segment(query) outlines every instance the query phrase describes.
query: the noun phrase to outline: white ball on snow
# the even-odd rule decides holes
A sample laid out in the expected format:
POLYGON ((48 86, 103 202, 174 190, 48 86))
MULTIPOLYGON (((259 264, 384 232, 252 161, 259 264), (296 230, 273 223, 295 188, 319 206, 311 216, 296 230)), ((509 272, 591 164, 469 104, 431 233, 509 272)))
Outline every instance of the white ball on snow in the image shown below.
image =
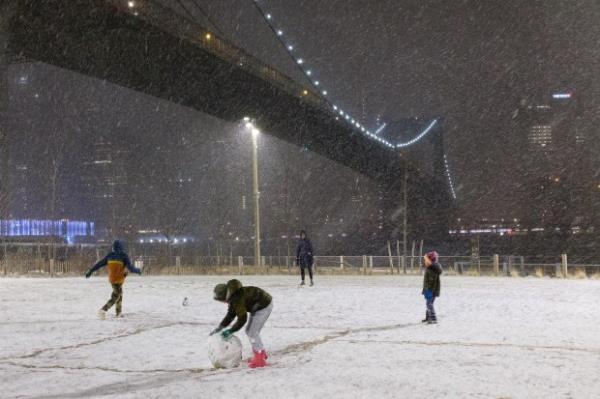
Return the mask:
POLYGON ((209 337, 208 342, 208 357, 212 364, 216 368, 232 368, 236 367, 240 364, 242 357, 242 344, 239 338, 234 335, 230 336, 228 339, 224 339, 219 333, 217 333, 209 337))

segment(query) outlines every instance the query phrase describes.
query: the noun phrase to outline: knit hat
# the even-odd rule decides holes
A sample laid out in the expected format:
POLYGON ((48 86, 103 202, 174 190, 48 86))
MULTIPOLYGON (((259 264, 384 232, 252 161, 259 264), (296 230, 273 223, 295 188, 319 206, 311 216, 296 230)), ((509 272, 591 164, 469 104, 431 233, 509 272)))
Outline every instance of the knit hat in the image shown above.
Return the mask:
POLYGON ((227 292, 227 285, 225 284, 219 284, 214 287, 213 293, 214 293, 213 299, 220 301, 224 301, 226 300, 227 292))
POLYGON ((433 263, 437 262, 439 257, 439 254, 435 251, 430 251, 432 252, 428 252, 425 256, 433 263))

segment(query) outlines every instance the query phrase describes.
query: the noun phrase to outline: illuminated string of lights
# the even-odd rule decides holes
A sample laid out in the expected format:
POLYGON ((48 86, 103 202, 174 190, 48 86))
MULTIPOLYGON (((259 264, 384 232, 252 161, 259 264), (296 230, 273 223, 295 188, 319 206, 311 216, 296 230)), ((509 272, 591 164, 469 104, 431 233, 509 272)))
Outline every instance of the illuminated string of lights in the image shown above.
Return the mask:
POLYGON ((253 3, 265 22, 274 34, 287 53, 306 78, 313 86, 317 92, 321 94, 325 101, 339 117, 336 117, 337 120, 342 120, 351 125, 352 127, 373 139, 392 149, 397 147, 393 143, 383 138, 378 136, 366 128, 357 120, 348 113, 339 108, 337 105, 331 103, 326 97, 329 94, 327 90, 322 88, 320 80, 314 78, 314 72, 301 56, 294 54, 295 46, 289 42, 284 37, 284 31, 280 26, 276 26, 275 18, 272 13, 264 10, 259 3, 259 0, 253 0, 253 3))
MULTIPOLYGON (((424 131, 414 138, 406 142, 394 144, 388 140, 378 135, 387 127, 385 123, 377 128, 374 133, 363 125, 356 119, 336 105, 331 102, 327 97, 329 93, 323 86, 320 80, 315 78, 315 73, 310 67, 304 59, 295 53, 296 48, 291 42, 287 40, 282 27, 278 26, 272 13, 265 11, 259 3, 259 0, 252 0, 257 10, 291 59, 314 88, 322 97, 325 102, 331 107, 336 120, 344 121, 363 134, 372 139, 392 149, 404 148, 415 144, 428 134, 437 123, 437 119, 431 122, 424 131)), ((208 20, 213 26, 213 28, 218 29, 204 9, 201 8, 195 0, 192 2, 208 20)), ((139 15, 136 9, 138 5, 136 0, 127 0, 126 3, 129 9, 134 10, 134 15, 139 15)), ((191 19, 194 20, 192 12, 179 0, 177 2, 191 19)), ((210 33, 206 33, 206 39, 209 40, 211 36, 210 33)), ((308 95, 308 90, 303 90, 302 95, 308 95)))
POLYGON ((457 199, 457 197, 454 186, 453 180, 451 175, 448 161, 447 156, 448 155, 444 154, 444 161, 446 173, 448 180, 451 192, 453 199, 457 199))
POLYGON ((373 133, 368 129, 363 126, 351 115, 332 103, 326 98, 328 91, 321 88, 321 82, 313 77, 315 73, 307 64, 305 60, 294 52, 295 48, 294 45, 284 39, 284 31, 280 26, 276 26, 275 19, 272 13, 265 11, 259 3, 259 0, 253 0, 253 3, 265 22, 274 34, 287 53, 306 78, 324 98, 325 102, 329 104, 335 113, 339 115, 336 119, 340 117, 353 127, 361 132, 365 135, 393 149, 405 148, 418 142, 430 132, 437 123, 437 119, 431 122, 424 131, 414 138, 407 142, 394 144, 378 135, 382 132, 386 126, 385 122, 373 133))
POLYGON ((414 138, 406 142, 402 143, 396 144, 396 148, 402 148, 407 147, 414 144, 419 141, 427 135, 433 128, 437 123, 438 121, 439 120, 435 119, 425 128, 426 129, 414 138))

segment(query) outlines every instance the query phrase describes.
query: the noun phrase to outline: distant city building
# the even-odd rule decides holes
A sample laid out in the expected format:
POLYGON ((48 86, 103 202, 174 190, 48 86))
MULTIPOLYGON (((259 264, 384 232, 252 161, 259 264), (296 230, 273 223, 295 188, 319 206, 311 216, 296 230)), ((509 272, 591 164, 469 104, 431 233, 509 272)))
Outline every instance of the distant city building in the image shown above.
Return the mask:
POLYGON ((107 138, 100 136, 92 143, 92 157, 85 161, 82 170, 82 179, 85 191, 84 200, 90 205, 92 210, 90 217, 104 222, 100 229, 110 232, 115 230, 121 207, 120 200, 126 198, 127 182, 127 158, 128 154, 122 145, 117 145, 107 138))
POLYGON ((529 142, 533 150, 541 152, 545 154, 549 154, 553 151, 552 144, 552 125, 537 124, 532 126, 531 127, 529 133, 529 142))
POLYGON ((84 221, 58 220, 15 219, 10 219, 6 220, 0 220, 0 237, 4 239, 10 239, 18 241, 27 241, 39 239, 46 237, 58 237, 64 239, 66 243, 73 244, 78 241, 82 240, 86 240, 95 235, 95 226, 94 222, 84 221))
POLYGON ((588 190, 597 189, 593 166, 597 161, 593 151, 588 148, 587 137, 582 101, 575 93, 566 91, 550 93, 543 97, 523 100, 515 116, 517 133, 525 150, 521 152, 518 161, 522 171, 518 177, 523 190, 524 200, 523 212, 520 216, 527 227, 550 227, 569 232, 573 226, 588 223, 591 215, 589 199, 593 194, 588 190))
POLYGON ((562 93, 547 94, 544 98, 523 100, 517 116, 517 125, 521 135, 527 138, 529 154, 525 161, 528 165, 528 173, 530 177, 534 174, 538 177, 553 177, 564 172, 573 159, 579 145, 585 143, 585 135, 581 126, 581 119, 582 107, 581 100, 572 93, 568 92, 562 93))

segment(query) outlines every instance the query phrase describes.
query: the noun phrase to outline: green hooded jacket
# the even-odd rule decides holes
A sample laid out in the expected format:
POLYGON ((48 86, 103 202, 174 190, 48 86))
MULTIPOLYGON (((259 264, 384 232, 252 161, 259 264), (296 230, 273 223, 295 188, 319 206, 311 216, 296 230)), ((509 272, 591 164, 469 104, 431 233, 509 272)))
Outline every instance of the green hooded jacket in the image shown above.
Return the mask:
POLYGON ((441 285, 440 280, 440 276, 442 273, 442 266, 438 263, 433 263, 430 267, 426 268, 424 276, 422 295, 427 290, 432 290, 434 297, 439 297, 441 285))
POLYGON ((239 280, 234 279, 227 282, 227 292, 226 301, 229 305, 228 310, 226 315, 220 324, 220 328, 225 328, 237 317, 236 323, 231 327, 231 331, 235 332, 241 329, 247 321, 247 313, 254 313, 263 309, 270 305, 273 297, 261 288, 249 286, 244 288, 239 280))

